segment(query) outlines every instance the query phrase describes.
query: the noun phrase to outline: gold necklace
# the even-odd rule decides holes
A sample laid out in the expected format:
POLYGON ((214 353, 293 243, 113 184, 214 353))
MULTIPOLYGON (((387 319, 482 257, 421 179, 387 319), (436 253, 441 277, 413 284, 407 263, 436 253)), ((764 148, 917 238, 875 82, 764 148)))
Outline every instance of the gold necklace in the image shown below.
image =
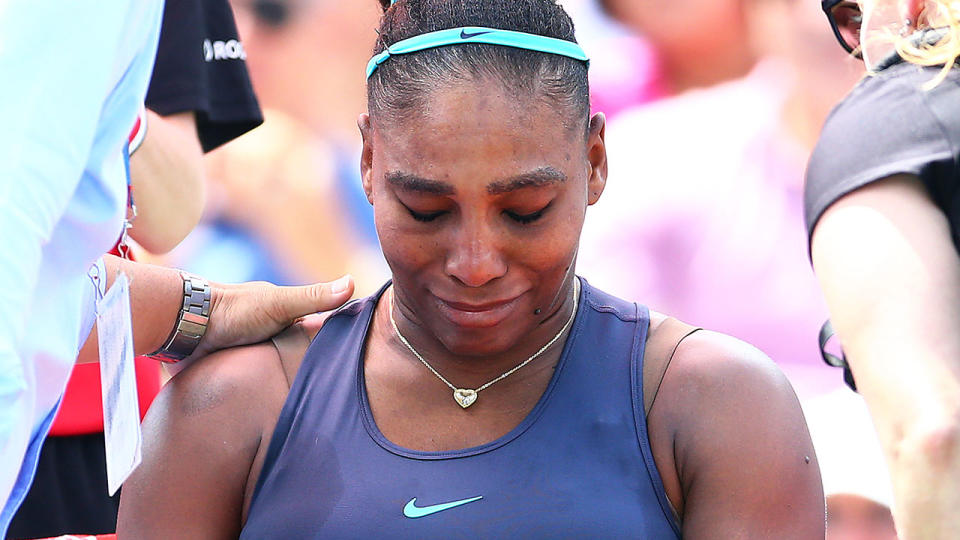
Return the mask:
POLYGON ((392 327, 399 339, 416 358, 453 391, 453 398, 461 407, 465 409, 472 405, 477 399, 479 392, 504 379, 537 358, 558 341, 571 325, 576 315, 579 297, 579 280, 574 278, 573 308, 569 318, 559 332, 540 349, 521 363, 490 381, 475 389, 458 388, 450 382, 428 363, 425 359, 409 342, 400 331, 393 316, 393 303, 394 295, 392 289, 390 299, 389 314, 392 327))

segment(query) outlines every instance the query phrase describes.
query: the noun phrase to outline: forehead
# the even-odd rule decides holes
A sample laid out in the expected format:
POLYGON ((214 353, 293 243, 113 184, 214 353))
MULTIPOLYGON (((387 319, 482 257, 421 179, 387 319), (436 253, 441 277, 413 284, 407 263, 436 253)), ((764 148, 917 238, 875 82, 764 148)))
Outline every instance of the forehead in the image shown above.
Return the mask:
POLYGON ((472 169, 475 175, 478 168, 488 171, 490 175, 508 176, 517 169, 530 170, 546 167, 565 170, 564 163, 585 150, 583 136, 568 127, 568 120, 548 101, 538 99, 535 93, 522 94, 508 90, 499 84, 481 81, 460 81, 449 86, 434 91, 423 100, 423 106, 409 114, 372 119, 376 148, 374 155, 388 169, 415 172, 426 177, 439 178, 449 175, 438 173, 445 169, 472 169))

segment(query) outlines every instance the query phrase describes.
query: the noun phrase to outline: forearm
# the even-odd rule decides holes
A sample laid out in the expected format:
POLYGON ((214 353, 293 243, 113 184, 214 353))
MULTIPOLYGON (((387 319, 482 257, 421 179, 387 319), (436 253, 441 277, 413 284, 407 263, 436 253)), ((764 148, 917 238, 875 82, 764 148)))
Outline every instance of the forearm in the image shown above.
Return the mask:
POLYGON ((918 181, 901 178, 885 181, 858 191, 832 206, 818 224, 813 246, 814 262, 829 305, 831 317, 878 430, 890 468, 895 491, 897 524, 903 538, 953 538, 960 524, 960 430, 960 308, 960 259, 951 243, 945 217, 932 205, 918 181))
MULTIPOLYGON (((176 269, 128 261, 107 254, 104 258, 107 271, 107 287, 112 286, 119 271, 123 271, 130 280, 130 295, 134 350, 136 355, 148 354, 160 348, 169 336, 177 320, 183 300, 183 281, 176 269)), ((95 327, 80 352, 77 363, 98 362, 97 332, 95 327)))
MULTIPOLYGON (((271 337, 301 317, 337 308, 349 299, 353 292, 353 280, 346 276, 334 282, 295 287, 278 287, 269 283, 257 282, 235 285, 211 283, 209 318, 205 333, 190 358, 203 356, 217 350, 235 346, 256 343, 271 337)), ((124 260, 113 256, 105 256, 108 277, 107 286, 111 286, 119 270, 124 271, 130 279, 130 287, 134 350, 135 354, 145 354, 155 351, 164 345, 177 323, 184 298, 184 281, 177 270, 124 260)), ((96 334, 92 333, 78 358, 78 362, 97 362, 96 334)))
POLYGON ((946 304, 930 298, 918 298, 916 302, 891 309, 886 321, 874 320, 869 329, 860 330, 838 319, 838 328, 860 391, 866 399, 882 441, 890 470, 897 503, 895 513, 903 538, 952 538, 960 528, 960 465, 960 348, 957 337, 960 320, 955 307, 960 305, 960 298, 947 292, 947 297, 953 296, 953 314, 946 304))
POLYGON ((148 110, 147 133, 142 145, 131 157, 130 163, 133 193, 138 212, 129 234, 143 247, 153 253, 165 253, 177 245, 197 224, 201 216, 206 198, 202 150, 197 136, 194 113, 190 111, 164 117, 148 110))

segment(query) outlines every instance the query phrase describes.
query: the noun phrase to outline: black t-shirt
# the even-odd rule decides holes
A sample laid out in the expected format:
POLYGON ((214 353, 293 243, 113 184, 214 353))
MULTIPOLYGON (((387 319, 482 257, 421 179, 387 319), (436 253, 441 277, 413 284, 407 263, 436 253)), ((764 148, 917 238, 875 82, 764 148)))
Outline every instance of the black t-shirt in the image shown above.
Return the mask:
POLYGON ((162 116, 188 111, 195 111, 198 134, 203 150, 207 152, 237 137, 261 124, 263 120, 245 65, 246 54, 239 39, 231 8, 227 0, 166 0, 156 61, 146 100, 147 107, 162 116))
POLYGON ((806 176, 805 197, 805 214, 809 239, 819 218, 828 207, 845 194, 871 183, 899 173, 917 175, 925 185, 934 202, 948 217, 955 246, 960 253, 960 68, 954 67, 943 82, 928 91, 921 87, 937 76, 941 67, 921 67, 901 61, 875 75, 864 78, 832 112, 826 122, 819 141, 811 157, 806 176))

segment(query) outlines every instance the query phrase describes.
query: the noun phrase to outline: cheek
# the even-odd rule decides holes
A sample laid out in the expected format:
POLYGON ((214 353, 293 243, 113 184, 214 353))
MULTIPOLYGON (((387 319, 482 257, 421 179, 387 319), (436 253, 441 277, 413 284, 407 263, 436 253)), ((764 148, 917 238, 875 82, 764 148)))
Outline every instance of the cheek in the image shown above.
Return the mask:
POLYGON ((383 255, 394 274, 401 274, 422 268, 437 258, 440 246, 436 238, 430 235, 419 234, 412 232, 409 228, 411 223, 417 224, 406 215, 402 215, 396 210, 387 210, 375 202, 374 207, 375 224, 383 255))
POLYGON ((546 223, 542 229, 533 234, 517 235, 510 244, 511 259, 530 269, 540 272, 564 272, 572 265, 578 249, 580 232, 583 224, 583 216, 574 210, 566 211, 566 218, 546 223))

